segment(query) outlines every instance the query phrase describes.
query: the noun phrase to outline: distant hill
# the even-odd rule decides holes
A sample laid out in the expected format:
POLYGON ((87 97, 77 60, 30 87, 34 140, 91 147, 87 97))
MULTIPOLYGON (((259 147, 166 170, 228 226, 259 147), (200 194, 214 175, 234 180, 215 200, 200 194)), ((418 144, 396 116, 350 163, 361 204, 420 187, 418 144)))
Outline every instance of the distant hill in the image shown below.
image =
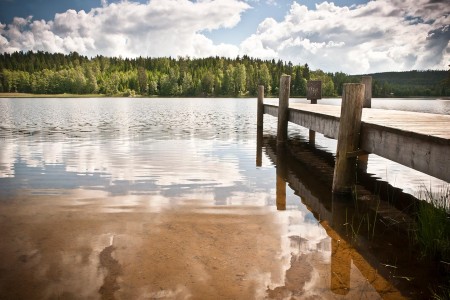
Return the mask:
POLYGON ((388 72, 365 74, 373 77, 373 97, 387 97, 392 96, 397 97, 420 96, 450 96, 449 77, 449 71, 428 70, 426 71, 388 72))

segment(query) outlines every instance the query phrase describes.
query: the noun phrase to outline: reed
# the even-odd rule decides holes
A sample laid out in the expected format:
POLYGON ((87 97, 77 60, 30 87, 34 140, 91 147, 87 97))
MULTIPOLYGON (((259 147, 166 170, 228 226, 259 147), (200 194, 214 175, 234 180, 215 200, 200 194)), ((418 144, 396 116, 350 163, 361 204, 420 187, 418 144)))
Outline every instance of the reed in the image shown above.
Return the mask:
POLYGON ((439 259, 446 263, 450 263, 450 184, 435 192, 431 188, 421 187, 417 198, 421 200, 418 204, 417 211, 417 222, 416 239, 421 247, 424 256, 439 259))
POLYGON ((418 205, 417 210, 417 218, 416 241, 420 246, 423 256, 435 260, 439 262, 440 277, 442 277, 441 285, 430 287, 433 299, 450 299, 450 185, 440 187, 438 191, 434 192, 431 188, 421 187, 417 198, 421 200, 418 205))
POLYGON ((437 300, 446 300, 450 299, 450 286, 439 286, 436 288, 432 289, 432 299, 437 300))

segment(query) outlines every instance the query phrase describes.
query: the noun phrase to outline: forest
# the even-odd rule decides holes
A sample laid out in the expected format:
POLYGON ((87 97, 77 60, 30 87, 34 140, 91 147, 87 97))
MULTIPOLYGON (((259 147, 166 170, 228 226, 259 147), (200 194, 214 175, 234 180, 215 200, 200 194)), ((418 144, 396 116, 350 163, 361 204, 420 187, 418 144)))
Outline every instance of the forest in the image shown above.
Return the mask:
MULTIPOLYGON (((46 94, 101 94, 111 96, 130 96, 141 95, 146 96, 227 97, 256 96, 257 85, 264 84, 266 95, 278 96, 279 79, 282 74, 291 75, 291 97, 302 97, 306 95, 306 80, 322 80, 322 97, 341 96, 343 83, 360 82, 361 75, 348 75, 342 72, 328 73, 321 70, 310 70, 308 64, 294 65, 290 62, 256 59, 245 56, 232 59, 221 57, 198 58, 180 57, 176 58, 166 57, 154 58, 146 57, 130 58, 97 56, 90 58, 74 52, 67 54, 29 51, 0 54, 0 92, 46 94)), ((450 96, 450 71, 430 71, 416 71, 367 74, 373 76, 373 97, 443 96, 450 96)))

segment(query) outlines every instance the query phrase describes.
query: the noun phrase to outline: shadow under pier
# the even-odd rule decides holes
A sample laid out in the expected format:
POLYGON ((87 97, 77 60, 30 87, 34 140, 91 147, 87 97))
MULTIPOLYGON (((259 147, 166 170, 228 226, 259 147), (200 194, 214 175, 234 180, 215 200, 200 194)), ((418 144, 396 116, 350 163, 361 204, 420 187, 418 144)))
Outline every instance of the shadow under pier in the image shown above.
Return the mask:
MULTIPOLYGON (((382 298, 395 299, 406 297, 423 298, 428 297, 430 280, 436 274, 434 268, 418 260, 417 250, 409 246, 408 231, 413 219, 361 186, 357 187, 360 195, 356 198, 339 197, 331 193, 334 167, 334 158, 332 154, 315 148, 306 142, 296 139, 290 140, 284 145, 277 144, 275 136, 263 136, 258 145, 276 166, 276 205, 278 210, 286 210, 286 187, 289 186, 311 212, 326 231, 331 240, 331 249, 330 290, 336 295, 346 295, 351 287, 351 263, 356 267, 382 298), (400 219, 392 224, 391 216, 395 219, 400 219)), ((290 269, 298 267, 294 261, 290 269)))

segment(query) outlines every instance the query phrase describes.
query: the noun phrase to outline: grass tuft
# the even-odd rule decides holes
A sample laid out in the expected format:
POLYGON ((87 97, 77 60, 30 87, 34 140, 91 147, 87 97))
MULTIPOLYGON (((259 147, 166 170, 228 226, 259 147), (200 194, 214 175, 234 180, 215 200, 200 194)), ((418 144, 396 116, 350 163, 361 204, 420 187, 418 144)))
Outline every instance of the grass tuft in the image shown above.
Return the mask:
POLYGON ((417 223, 416 240, 420 245, 424 256, 435 258, 450 263, 450 185, 440 189, 439 191, 435 192, 425 187, 420 189, 418 197, 421 201, 418 205, 417 214, 417 223))
POLYGON ((423 256, 439 261, 442 280, 442 284, 434 287, 430 287, 432 295, 432 299, 450 299, 450 268, 448 267, 450 264, 450 185, 447 185, 434 192, 431 188, 421 187, 417 198, 421 200, 417 208, 417 219, 416 240, 420 247, 423 256))

